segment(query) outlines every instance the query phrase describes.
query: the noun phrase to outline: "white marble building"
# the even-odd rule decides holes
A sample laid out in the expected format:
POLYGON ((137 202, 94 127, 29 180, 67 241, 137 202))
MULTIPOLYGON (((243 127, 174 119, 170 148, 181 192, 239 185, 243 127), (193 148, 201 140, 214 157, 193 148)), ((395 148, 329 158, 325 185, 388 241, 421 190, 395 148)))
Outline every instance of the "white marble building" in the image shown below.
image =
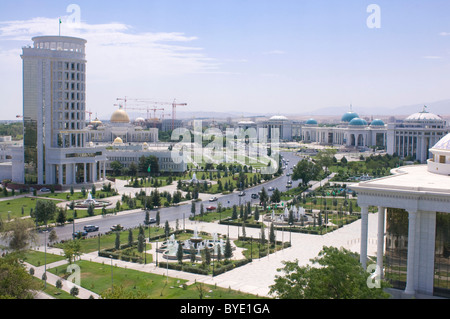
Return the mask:
POLYGON ((429 297, 433 296, 450 297, 450 149, 450 134, 444 137, 429 150, 433 155, 426 165, 405 166, 393 170, 394 175, 360 183, 351 187, 358 195, 358 204, 361 208, 361 262, 364 268, 367 264, 367 241, 368 213, 370 205, 378 207, 378 223, 377 262, 378 270, 384 269, 382 273, 393 285, 394 289, 398 290, 403 297, 429 297), (384 255, 387 264, 382 264, 384 255))

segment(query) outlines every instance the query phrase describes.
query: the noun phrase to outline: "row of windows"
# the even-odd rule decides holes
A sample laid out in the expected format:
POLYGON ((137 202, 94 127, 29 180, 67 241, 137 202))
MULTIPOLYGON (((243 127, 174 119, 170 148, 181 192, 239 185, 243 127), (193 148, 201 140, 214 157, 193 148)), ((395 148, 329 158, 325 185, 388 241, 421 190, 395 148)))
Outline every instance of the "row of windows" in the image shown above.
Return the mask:
POLYGON ((71 92, 73 93, 67 92, 58 92, 57 95, 57 99, 59 100, 63 100, 63 98, 67 101, 85 100, 85 93, 77 93, 71 92))
POLYGON ((60 82, 55 83, 54 88, 60 90, 85 91, 85 83, 83 82, 64 82, 60 81, 60 82))
POLYGON ((85 72, 85 64, 83 63, 67 62, 57 61, 59 62, 55 63, 58 70, 73 70, 85 72))
POLYGON ((58 82, 59 81, 67 80, 78 81, 85 81, 85 74, 81 72, 58 72, 54 75, 58 82))

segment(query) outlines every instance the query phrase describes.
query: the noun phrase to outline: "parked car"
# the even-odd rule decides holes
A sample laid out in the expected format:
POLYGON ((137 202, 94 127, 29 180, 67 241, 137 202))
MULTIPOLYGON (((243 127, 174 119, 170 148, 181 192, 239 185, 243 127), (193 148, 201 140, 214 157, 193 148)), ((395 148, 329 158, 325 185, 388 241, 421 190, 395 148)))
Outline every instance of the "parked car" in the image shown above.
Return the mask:
POLYGON ((86 225, 85 227, 84 225, 84 230, 87 232, 94 232, 99 230, 99 226, 90 225, 86 225))
POLYGON ((206 210, 208 211, 212 211, 216 209, 216 207, 214 206, 210 206, 206 207, 206 210))
POLYGON ((123 230, 123 225, 122 227, 119 223, 118 225, 114 225, 110 227, 111 231, 119 231, 123 230))
POLYGON ((219 199, 215 196, 213 196, 208 200, 211 202, 217 201, 219 199))
POLYGON ((41 187, 40 192, 50 192, 50 189, 46 188, 42 188, 41 187))
POLYGON ((89 234, 85 231, 78 231, 74 232, 72 236, 74 237, 72 238, 84 238, 89 234))

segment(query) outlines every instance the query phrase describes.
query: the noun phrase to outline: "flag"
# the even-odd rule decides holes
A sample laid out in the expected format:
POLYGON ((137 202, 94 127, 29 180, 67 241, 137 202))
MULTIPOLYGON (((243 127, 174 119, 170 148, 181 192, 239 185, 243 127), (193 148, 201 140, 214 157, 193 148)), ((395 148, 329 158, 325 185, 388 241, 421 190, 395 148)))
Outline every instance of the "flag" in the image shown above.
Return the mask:
POLYGON ((148 168, 147 172, 148 171, 149 174, 151 171, 151 165, 149 165, 148 168))

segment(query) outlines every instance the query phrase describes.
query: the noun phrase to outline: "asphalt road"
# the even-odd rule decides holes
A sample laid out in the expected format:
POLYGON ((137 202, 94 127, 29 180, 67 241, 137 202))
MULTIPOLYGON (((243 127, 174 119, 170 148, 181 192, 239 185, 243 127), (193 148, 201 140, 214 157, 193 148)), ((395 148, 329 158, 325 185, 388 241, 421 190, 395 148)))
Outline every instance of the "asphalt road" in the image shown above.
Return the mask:
MULTIPOLYGON (((97 216, 83 219, 75 220, 75 224, 70 224, 54 227, 59 240, 71 239, 73 231, 83 230, 84 225, 94 225, 99 226, 99 231, 89 233, 95 235, 109 231, 111 226, 119 224, 126 228, 132 228, 144 223, 145 213, 141 208, 126 212, 121 212, 116 215, 108 215, 104 217, 97 216)), ((290 152, 281 152, 282 156, 287 160, 289 160, 287 168, 283 171, 283 175, 277 178, 260 185, 245 190, 245 196, 238 196, 238 192, 226 195, 216 195, 219 199, 213 203, 208 200, 195 202, 197 207, 196 212, 199 213, 201 202, 206 210, 206 207, 211 205, 217 207, 218 202, 222 203, 222 207, 229 207, 250 201, 252 203, 257 203, 259 199, 252 199, 251 194, 259 192, 264 186, 267 192, 269 187, 277 188, 281 191, 286 191, 287 182, 293 176, 286 176, 287 171, 292 173, 292 169, 301 158, 290 152)), ((161 223, 165 223, 166 220, 172 222, 178 219, 182 228, 183 219, 189 217, 191 213, 191 201, 179 206, 155 209, 150 212, 150 217, 155 218, 157 212, 159 209, 161 223)), ((44 233, 38 233, 38 240, 40 244, 44 244, 44 233)), ((300 181, 292 181, 292 186, 297 187, 300 181)), ((272 192, 268 191, 269 197, 272 192)))

